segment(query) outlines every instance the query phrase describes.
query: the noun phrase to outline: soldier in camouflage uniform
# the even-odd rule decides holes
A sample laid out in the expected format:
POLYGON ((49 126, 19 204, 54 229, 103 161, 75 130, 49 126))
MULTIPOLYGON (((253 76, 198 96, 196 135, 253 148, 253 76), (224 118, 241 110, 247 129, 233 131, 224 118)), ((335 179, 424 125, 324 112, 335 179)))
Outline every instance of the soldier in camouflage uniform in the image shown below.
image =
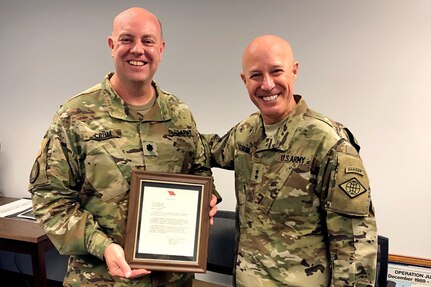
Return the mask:
MULTIPOLYGON (((194 120, 188 107, 174 96, 161 90, 152 79, 160 61, 164 47, 160 25, 156 16, 141 8, 131 8, 118 15, 114 21, 112 36, 108 39, 116 69, 116 74, 110 74, 99 84, 76 96, 63 105, 56 114, 51 125, 42 142, 41 148, 31 172, 29 189, 32 194, 35 215, 60 253, 70 255, 67 273, 64 282, 64 286, 191 286, 193 274, 189 273, 151 272, 144 269, 131 270, 124 258, 123 248, 125 240, 130 178, 133 169, 165 172, 210 175, 209 160, 204 151, 202 140, 198 134, 194 120)), ((215 215, 215 195, 212 196, 210 216, 215 215)))
POLYGON ((269 34, 252 40, 244 53, 242 78, 252 101, 261 110, 234 126, 222 139, 217 136, 209 137, 211 147, 213 166, 235 170, 235 184, 237 203, 237 221, 238 249, 234 282, 239 286, 301 286, 305 287, 326 286, 374 286, 376 272, 377 238, 374 212, 370 197, 369 181, 359 154, 359 148, 352 135, 345 127, 310 109, 301 97, 293 94, 293 86, 298 70, 298 63, 294 61, 290 45, 283 39, 269 34))

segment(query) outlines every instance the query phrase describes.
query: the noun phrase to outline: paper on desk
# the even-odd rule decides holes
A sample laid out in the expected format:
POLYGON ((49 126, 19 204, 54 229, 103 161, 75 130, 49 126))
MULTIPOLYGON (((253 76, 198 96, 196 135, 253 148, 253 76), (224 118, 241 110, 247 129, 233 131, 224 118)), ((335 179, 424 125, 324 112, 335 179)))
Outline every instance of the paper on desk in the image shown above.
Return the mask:
POLYGON ((32 203, 31 199, 24 199, 24 198, 6 204, 0 205, 0 217, 4 217, 15 214, 19 213, 32 208, 32 203))

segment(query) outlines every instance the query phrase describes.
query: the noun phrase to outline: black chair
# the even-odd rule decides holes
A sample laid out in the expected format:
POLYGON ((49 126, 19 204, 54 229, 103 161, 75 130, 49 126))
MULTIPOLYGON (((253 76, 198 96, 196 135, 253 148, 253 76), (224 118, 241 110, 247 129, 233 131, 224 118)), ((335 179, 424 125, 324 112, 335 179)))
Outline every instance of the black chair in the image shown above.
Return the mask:
POLYGON ((378 287, 386 287, 388 283, 387 281, 388 267, 388 259, 389 241, 387 237, 381 236, 379 234, 378 239, 378 247, 377 264, 376 285, 378 287))
POLYGON ((235 235, 235 212, 231 211, 223 211, 219 210, 214 218, 214 224, 210 228, 209 243, 208 247, 207 270, 210 271, 228 275, 232 275, 234 266, 236 250, 235 235))

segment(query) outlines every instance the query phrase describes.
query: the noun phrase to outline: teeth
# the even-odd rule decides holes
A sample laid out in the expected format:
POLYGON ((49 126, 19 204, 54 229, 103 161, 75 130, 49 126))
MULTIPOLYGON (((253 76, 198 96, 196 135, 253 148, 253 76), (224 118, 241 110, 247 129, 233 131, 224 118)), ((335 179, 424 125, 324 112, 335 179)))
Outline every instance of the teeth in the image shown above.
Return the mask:
POLYGON ((262 99, 266 102, 268 102, 276 100, 278 98, 279 94, 274 95, 265 97, 262 97, 262 99))
POLYGON ((134 61, 132 60, 128 62, 130 64, 136 66, 143 66, 145 63, 142 61, 134 61))

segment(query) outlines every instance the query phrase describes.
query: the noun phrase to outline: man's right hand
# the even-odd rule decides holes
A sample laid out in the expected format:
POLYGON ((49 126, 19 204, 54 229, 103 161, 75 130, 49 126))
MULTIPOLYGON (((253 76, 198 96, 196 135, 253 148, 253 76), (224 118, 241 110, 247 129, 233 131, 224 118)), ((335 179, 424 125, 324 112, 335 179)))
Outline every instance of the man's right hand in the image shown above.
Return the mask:
POLYGON ((132 270, 125 260, 124 250, 120 245, 113 243, 109 244, 104 253, 104 257, 108 268, 109 273, 113 276, 120 277, 131 278, 135 278, 150 274, 152 272, 145 269, 136 269, 132 270))

